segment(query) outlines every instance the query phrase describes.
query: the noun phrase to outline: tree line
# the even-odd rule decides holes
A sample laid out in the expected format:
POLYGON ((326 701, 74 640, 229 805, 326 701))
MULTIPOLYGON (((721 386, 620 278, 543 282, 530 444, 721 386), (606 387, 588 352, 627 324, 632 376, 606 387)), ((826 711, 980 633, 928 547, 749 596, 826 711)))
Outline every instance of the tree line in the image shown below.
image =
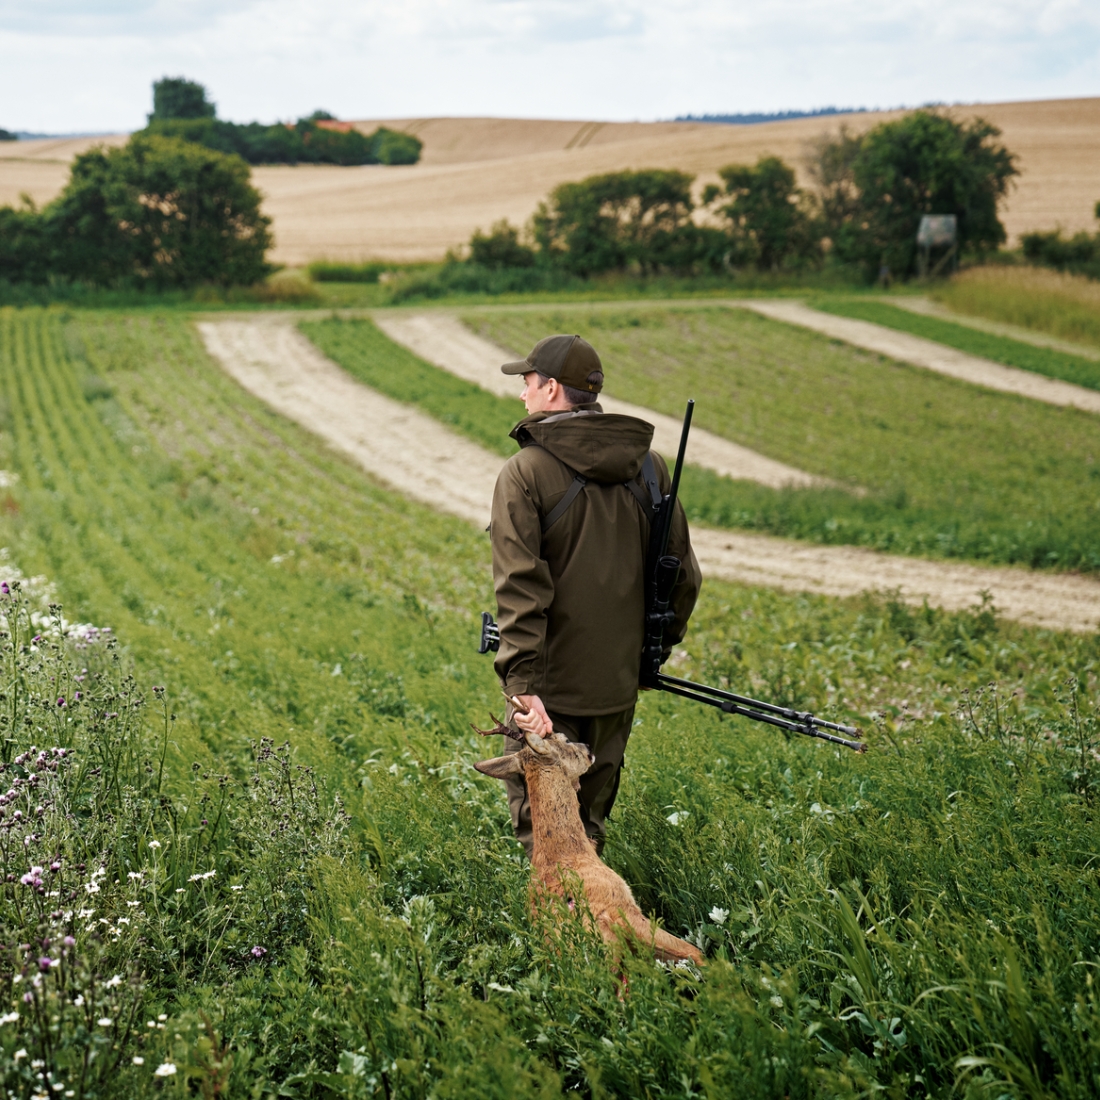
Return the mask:
POLYGON ((273 242, 270 219, 261 212, 261 196, 251 183, 249 163, 411 163, 419 158, 421 143, 411 136, 381 129, 369 136, 350 130, 343 132, 320 126, 332 117, 321 111, 291 127, 220 122, 203 86, 177 77, 154 83, 154 108, 147 127, 118 149, 95 148, 75 158, 68 183, 60 195, 41 210, 25 197, 21 207, 0 206, 0 282, 40 285, 67 281, 105 287, 185 288, 207 283, 225 286, 253 285, 275 270, 264 257, 273 242))
POLYGON ((885 269, 901 278, 917 270, 917 229, 923 214, 955 214, 960 250, 983 256, 1007 240, 997 210, 1018 170, 1015 157, 999 142, 1000 130, 981 119, 963 123, 938 110, 920 110, 856 136, 848 131, 817 143, 810 168, 814 188, 800 188, 793 169, 776 156, 761 157, 755 165, 730 165, 719 170, 720 184, 709 184, 695 201, 693 175, 673 170, 654 169, 608 173, 558 185, 538 208, 524 232, 501 221, 487 235, 479 231, 470 239, 467 263, 493 270, 545 266, 584 277, 611 271, 687 273, 751 268, 759 271, 794 272, 831 263, 857 268, 873 277, 885 269))
POLYGON ((251 164, 280 164, 319 163, 345 165, 387 164, 415 164, 419 159, 423 143, 415 136, 380 127, 368 136, 354 129, 327 125, 338 121, 329 112, 318 110, 292 124, 235 123, 219 119, 203 85, 181 78, 164 78, 153 85, 154 110, 148 117, 147 133, 193 142, 223 153, 235 154, 251 164))

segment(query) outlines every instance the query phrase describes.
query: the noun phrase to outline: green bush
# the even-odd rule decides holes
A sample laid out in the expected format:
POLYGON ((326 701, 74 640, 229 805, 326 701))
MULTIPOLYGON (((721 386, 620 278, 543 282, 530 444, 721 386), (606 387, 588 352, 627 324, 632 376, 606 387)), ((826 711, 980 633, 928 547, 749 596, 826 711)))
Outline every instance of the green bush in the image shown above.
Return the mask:
POLYGON ((255 284, 272 270, 263 257, 271 243, 270 220, 260 212, 260 195, 250 184, 248 167, 241 159, 170 138, 138 133, 120 149, 96 148, 75 158, 68 185, 44 210, 0 208, 0 256, 16 281, 42 284, 54 278, 101 286, 191 287, 205 282, 226 286, 255 284))
POLYGON ((469 261, 472 265, 491 270, 530 268, 536 264, 536 251, 520 241, 519 230, 502 219, 494 224, 489 235, 483 235, 480 229, 476 230, 471 239, 469 261))
POLYGON ((452 261, 433 271, 413 273, 394 280, 391 300, 395 303, 465 294, 488 294, 493 295, 571 289, 583 285, 580 278, 566 271, 542 265, 512 268, 487 268, 471 263, 452 261))
POLYGON ((389 269, 391 265, 375 262, 367 262, 358 264, 324 261, 318 261, 308 265, 307 271, 311 279, 316 282, 344 282, 374 284, 379 282, 380 275, 389 269))
POLYGON ((858 139, 845 132, 835 141, 818 145, 815 170, 833 256, 838 262, 858 264, 872 277, 884 262, 896 277, 915 273, 917 258, 916 236, 922 214, 955 214, 958 219, 959 248, 983 255, 1007 239, 997 211, 1017 170, 1015 156, 996 140, 1001 132, 981 118, 963 124, 938 111, 920 109, 894 121, 882 123, 858 139))
POLYGON ((321 163, 347 166, 373 164, 413 164, 419 160, 422 142, 414 136, 380 127, 370 136, 353 129, 335 129, 322 124, 337 121, 329 112, 319 110, 293 124, 234 123, 216 118, 215 106, 206 97, 206 90, 202 85, 180 78, 165 78, 154 84, 154 112, 148 116, 147 133, 193 142, 223 153, 237 154, 250 164, 276 164, 321 163))
MULTIPOLYGON (((1028 262, 1052 268, 1067 273, 1083 275, 1093 279, 1100 279, 1100 233, 1092 234, 1082 231, 1066 238, 1060 229, 1049 232, 1034 232, 1021 235, 1021 245, 1024 256, 1028 262)), ((1095 208, 1096 217, 1100 220, 1100 201, 1095 208)))
POLYGON ((729 262, 735 266, 751 265, 762 271, 774 271, 811 265, 821 260, 822 227, 809 208, 804 193, 796 186, 794 171, 776 156, 760 157, 755 166, 730 165, 718 170, 724 186, 709 185, 704 192, 703 201, 705 205, 717 205, 717 213, 727 222, 730 245, 729 262))
POLYGON ((699 260, 706 234, 691 222, 693 175, 673 170, 647 169, 609 173, 557 185, 547 202, 540 205, 532 221, 533 235, 545 260, 574 274, 584 276, 634 267, 647 274, 662 269, 678 271, 691 270, 699 260))

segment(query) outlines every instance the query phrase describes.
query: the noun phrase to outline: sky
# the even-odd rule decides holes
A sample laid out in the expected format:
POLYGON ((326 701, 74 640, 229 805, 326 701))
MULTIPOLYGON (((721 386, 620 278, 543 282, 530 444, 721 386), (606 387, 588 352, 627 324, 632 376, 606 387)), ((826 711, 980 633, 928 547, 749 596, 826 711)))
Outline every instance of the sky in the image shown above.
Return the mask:
POLYGON ((222 118, 238 121, 294 119, 320 107, 344 118, 393 118, 447 115, 652 121, 689 113, 731 113, 845 106, 881 107, 1093 96, 1100 94, 1100 0, 645 0, 125 0, 0 0, 0 128, 41 132, 109 132, 139 128, 151 106, 151 83, 160 77, 181 75, 204 83, 222 118))

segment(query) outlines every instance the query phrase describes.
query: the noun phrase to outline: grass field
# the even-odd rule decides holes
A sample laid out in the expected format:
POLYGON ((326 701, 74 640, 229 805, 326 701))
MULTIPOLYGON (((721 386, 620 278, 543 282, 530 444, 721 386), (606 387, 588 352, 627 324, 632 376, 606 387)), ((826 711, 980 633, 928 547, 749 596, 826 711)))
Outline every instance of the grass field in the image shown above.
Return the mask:
POLYGON ((1100 389, 1100 362, 1052 349, 1039 347, 1006 337, 992 334, 936 317, 924 316, 883 302, 828 299, 813 303, 816 308, 842 316, 867 321, 925 338, 950 347, 1009 366, 1033 372, 1093 389, 1100 389))
POLYGON ((1027 267, 991 267, 967 270, 936 290, 933 295, 950 309, 995 321, 1019 325, 1065 339, 1100 347, 1100 284, 1082 277, 1061 274, 1049 270, 1027 267))
POLYGON ((829 543, 853 543, 901 553, 1095 570, 1100 564, 1100 512, 1092 486, 1100 476, 1095 419, 1087 414, 988 391, 881 358, 815 334, 733 309, 632 309, 572 313, 560 310, 468 314, 467 324, 508 348, 527 348, 548 331, 578 331, 591 339, 607 363, 610 392, 674 416, 688 394, 698 399, 696 420, 703 427, 796 467, 869 490, 864 498, 841 490, 774 490, 693 470, 685 482, 684 501, 692 518, 720 526, 749 528, 829 543))
POLYGON ((1096 637, 1050 634, 999 623, 989 608, 953 615, 872 599, 844 603, 708 583, 680 668, 869 724, 870 754, 860 757, 648 696, 642 700, 608 855, 669 927, 704 944, 711 961, 701 977, 630 959, 624 1000, 601 947, 575 929, 552 951, 526 914, 526 870, 508 838, 502 792, 467 766, 487 749, 465 727, 495 707, 492 669, 472 651, 472 615, 490 600, 484 533, 393 496, 245 394, 215 368, 183 316, 25 310, 0 312, 0 459, 7 472, 0 532, 24 572, 48 574, 72 616, 113 627, 120 648, 56 649, 6 602, 3 767, 28 776, 27 747, 67 743, 87 765, 59 785, 28 853, 0 829, 7 883, 0 885, 0 920, 10 965, 1 981, 0 1074, 16 1096, 56 1081, 79 1096, 517 1097, 936 1096, 1089 1097, 1100 1088, 1100 1008, 1092 976, 1100 939, 1093 861, 1097 848, 1096 637), (41 849, 85 910, 51 909, 19 876, 41 849), (1075 723, 1066 677, 1083 683, 1075 723), (80 1060, 96 1048, 102 1072, 80 1060))

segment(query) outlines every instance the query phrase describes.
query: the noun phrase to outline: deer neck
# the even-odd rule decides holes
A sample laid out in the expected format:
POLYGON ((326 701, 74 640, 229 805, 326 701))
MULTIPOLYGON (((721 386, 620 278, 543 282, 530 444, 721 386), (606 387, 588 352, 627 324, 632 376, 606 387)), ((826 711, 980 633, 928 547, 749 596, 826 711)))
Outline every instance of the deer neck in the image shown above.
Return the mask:
POLYGON ((527 767, 525 776, 531 808, 534 863, 554 865, 576 855, 593 851, 582 823, 575 789, 563 773, 555 768, 544 768, 532 763, 527 767))

